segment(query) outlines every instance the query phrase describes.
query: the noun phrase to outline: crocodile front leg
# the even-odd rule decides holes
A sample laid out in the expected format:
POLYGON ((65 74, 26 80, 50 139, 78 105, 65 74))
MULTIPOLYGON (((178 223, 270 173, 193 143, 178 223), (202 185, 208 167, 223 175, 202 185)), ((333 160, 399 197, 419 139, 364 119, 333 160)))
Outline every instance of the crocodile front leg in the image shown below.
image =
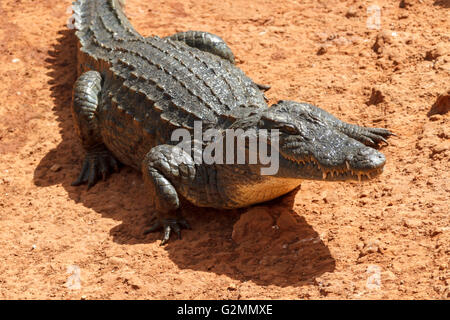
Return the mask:
POLYGON ((73 95, 72 114, 75 121, 75 128, 84 148, 87 152, 78 179, 71 184, 77 186, 87 182, 89 188, 95 184, 100 176, 105 180, 108 174, 113 170, 118 171, 118 163, 109 150, 104 146, 98 125, 97 112, 102 84, 102 79, 100 73, 96 71, 87 71, 80 76, 76 82, 74 88, 73 95))
POLYGON ((163 227, 164 233, 161 246, 168 242, 171 232, 175 231, 180 239, 181 237, 181 228, 190 228, 185 219, 181 216, 179 208, 180 202, 178 192, 174 185, 187 188, 195 176, 195 165, 191 156, 178 147, 169 145, 160 145, 151 149, 145 158, 142 164, 142 169, 144 181, 150 192, 150 198, 154 200, 155 215, 156 221, 145 233, 146 234, 157 230, 163 227))

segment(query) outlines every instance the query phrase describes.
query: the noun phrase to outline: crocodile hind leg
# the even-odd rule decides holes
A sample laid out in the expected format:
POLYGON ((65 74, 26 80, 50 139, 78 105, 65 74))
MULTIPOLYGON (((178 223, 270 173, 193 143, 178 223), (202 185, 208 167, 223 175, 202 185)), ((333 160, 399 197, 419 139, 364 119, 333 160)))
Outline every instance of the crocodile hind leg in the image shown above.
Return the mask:
POLYGON ((74 88, 73 95, 72 114, 75 121, 75 128, 81 140, 83 147, 86 151, 86 155, 82 167, 81 171, 77 179, 71 185, 77 186, 87 182, 89 188, 95 184, 100 176, 105 180, 108 174, 113 170, 118 171, 118 163, 111 153, 103 143, 98 125, 97 112, 102 84, 102 79, 100 73, 96 71, 87 71, 80 76, 76 82, 74 88))
POLYGON ((208 32, 200 31, 189 31, 185 32, 180 32, 165 38, 166 39, 183 42, 187 44, 188 46, 196 48, 202 51, 208 52, 227 60, 233 64, 235 63, 235 59, 234 55, 232 51, 222 38, 214 34, 208 32))
MULTIPOLYGON (((189 46, 207 52, 211 53, 231 62, 233 64, 235 64, 235 56, 230 48, 223 39, 216 35, 208 32, 200 31, 189 31, 185 32, 180 32, 172 35, 165 38, 166 39, 183 42, 189 46)), ((262 91, 266 91, 272 88, 268 85, 255 83, 256 86, 262 91)))
POLYGON ((189 225, 180 213, 180 200, 175 185, 181 188, 188 188, 195 176, 195 165, 191 156, 178 147, 169 145, 160 145, 151 149, 143 161, 142 168, 144 182, 149 189, 151 199, 154 199, 154 205, 156 222, 150 228, 144 232, 146 234, 163 228, 164 234, 161 245, 163 245, 168 242, 171 232, 174 231, 180 239, 181 237, 181 229, 185 228, 190 229, 189 225))

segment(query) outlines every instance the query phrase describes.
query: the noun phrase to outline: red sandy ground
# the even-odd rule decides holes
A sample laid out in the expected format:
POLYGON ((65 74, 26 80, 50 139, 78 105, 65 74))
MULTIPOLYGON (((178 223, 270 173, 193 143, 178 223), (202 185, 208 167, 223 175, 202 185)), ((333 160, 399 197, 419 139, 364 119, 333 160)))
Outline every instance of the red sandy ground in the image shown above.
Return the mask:
POLYGON ((450 295, 449 272, 449 136, 449 113, 441 114, 448 110, 450 21, 449 1, 405 1, 402 9, 397 1, 378 0, 381 11, 381 30, 367 28, 367 1, 209 0, 127 1, 126 12, 141 34, 164 36, 184 30, 204 30, 218 34, 226 40, 237 56, 237 64, 258 83, 270 84, 272 88, 267 94, 273 104, 279 98, 311 102, 350 122, 388 128, 397 134, 383 150, 387 158, 385 173, 371 182, 330 183, 305 181, 299 190, 277 201, 242 210, 226 211, 188 207, 185 214, 194 230, 183 231, 183 240, 172 239, 167 246, 159 247, 161 234, 143 235, 149 216, 141 175, 128 167, 91 189, 70 186, 80 169, 83 151, 75 135, 70 111, 71 89, 76 76, 75 39, 67 26, 69 1, 0 0, 0 299, 47 299, 199 299, 319 299, 323 298, 354 299, 448 299, 450 295), (440 104, 431 108, 441 94, 440 104))

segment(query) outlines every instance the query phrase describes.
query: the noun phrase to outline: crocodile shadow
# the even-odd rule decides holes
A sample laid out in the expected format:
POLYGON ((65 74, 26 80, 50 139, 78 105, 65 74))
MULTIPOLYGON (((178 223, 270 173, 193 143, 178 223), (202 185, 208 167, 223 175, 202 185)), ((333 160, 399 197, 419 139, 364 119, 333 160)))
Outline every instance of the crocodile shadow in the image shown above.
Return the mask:
MULTIPOLYGON (((295 192, 284 197, 259 206, 255 208, 227 211, 199 208, 187 204, 184 210, 184 215, 191 224, 193 230, 183 231, 183 240, 171 240, 165 248, 169 254, 170 259, 183 269, 212 272, 242 281, 250 280, 261 285, 296 286, 311 285, 315 278, 326 272, 332 272, 335 268, 335 261, 328 248, 320 239, 316 231, 299 215, 292 212, 295 192), (265 229, 259 223, 259 219, 248 220, 246 225, 241 214, 250 210, 262 210, 266 217, 273 220, 265 229), (282 214, 293 222, 287 230, 273 226, 282 214), (239 223, 240 229, 235 232, 240 233, 238 243, 232 239, 233 230, 239 223)), ((148 201, 141 174, 125 166, 119 174, 113 174, 107 181, 98 183, 88 192, 85 187, 74 187, 70 184, 76 177, 80 168, 83 151, 74 130, 70 108, 72 87, 76 79, 76 41, 72 30, 59 31, 60 36, 58 41, 48 53, 49 57, 46 61, 48 65, 52 97, 54 102, 53 111, 57 118, 62 139, 59 145, 45 155, 36 168, 34 174, 34 184, 42 187, 58 184, 63 186, 72 200, 96 211, 104 217, 113 219, 122 223, 109 230, 114 242, 121 244, 138 244, 158 242, 162 234, 157 233, 144 236, 143 231, 149 224, 147 210, 148 201)))
POLYGON ((450 8, 450 0, 435 0, 433 4, 433 5, 438 6, 440 6, 444 8, 450 8))

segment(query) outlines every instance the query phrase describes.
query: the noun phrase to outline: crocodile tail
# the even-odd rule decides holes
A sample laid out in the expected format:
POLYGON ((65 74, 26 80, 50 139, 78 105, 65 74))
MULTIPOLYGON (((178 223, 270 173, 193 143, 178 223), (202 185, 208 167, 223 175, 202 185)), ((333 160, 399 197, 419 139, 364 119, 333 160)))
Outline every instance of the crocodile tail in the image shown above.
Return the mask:
MULTIPOLYGON (((72 6, 73 10, 74 24, 76 31, 75 33, 79 41, 80 52, 82 61, 84 60, 103 61, 107 62, 111 60, 113 55, 111 48, 114 47, 115 42, 140 37, 139 33, 134 29, 122 10, 123 0, 76 0, 72 6)), ((91 66, 89 70, 97 66, 91 66)))

